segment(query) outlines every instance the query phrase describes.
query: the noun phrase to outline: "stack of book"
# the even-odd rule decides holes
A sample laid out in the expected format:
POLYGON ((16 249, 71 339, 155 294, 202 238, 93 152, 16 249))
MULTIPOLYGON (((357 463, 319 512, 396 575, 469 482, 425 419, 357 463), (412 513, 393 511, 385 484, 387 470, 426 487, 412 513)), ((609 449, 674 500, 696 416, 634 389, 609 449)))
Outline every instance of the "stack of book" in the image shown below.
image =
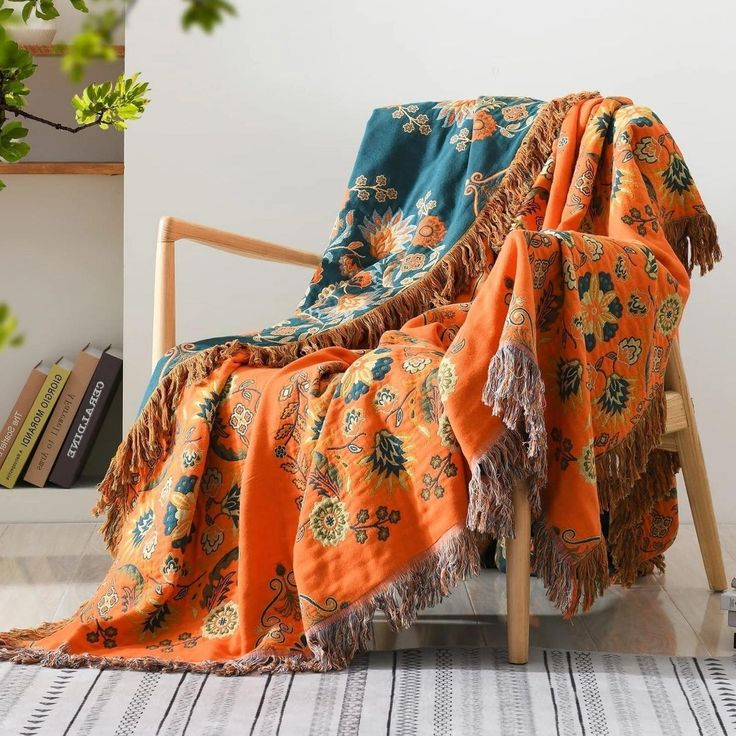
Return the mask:
POLYGON ((122 375, 122 357, 118 350, 96 348, 87 344, 73 363, 62 357, 52 365, 40 363, 33 368, 6 421, 0 427, 0 485, 12 489, 21 478, 38 488, 50 483, 65 488, 71 488, 78 480, 120 383, 122 375))

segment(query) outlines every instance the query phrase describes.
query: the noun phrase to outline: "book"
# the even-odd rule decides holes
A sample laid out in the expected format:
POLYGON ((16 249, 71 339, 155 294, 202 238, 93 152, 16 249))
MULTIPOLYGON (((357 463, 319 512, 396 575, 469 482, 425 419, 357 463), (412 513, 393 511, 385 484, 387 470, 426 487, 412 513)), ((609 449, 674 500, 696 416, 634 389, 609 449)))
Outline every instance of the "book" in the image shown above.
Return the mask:
POLYGON ((73 366, 70 360, 61 357, 50 369, 26 417, 21 426, 0 470, 0 485, 12 489, 21 475, 64 387, 73 366))
POLYGON ((38 487, 43 487, 46 482, 86 391, 104 350, 88 345, 77 356, 74 366, 33 454, 24 476, 24 480, 38 487))
POLYGON ((17 435, 18 430, 28 414, 32 404, 38 394, 51 367, 48 363, 40 362, 33 367, 6 420, 0 427, 0 467, 2 467, 5 458, 17 435))
POLYGON ((49 477, 49 481, 55 485, 65 488, 73 486, 79 477, 122 378, 122 357, 118 351, 108 349, 102 355, 83 399, 74 418, 49 477))

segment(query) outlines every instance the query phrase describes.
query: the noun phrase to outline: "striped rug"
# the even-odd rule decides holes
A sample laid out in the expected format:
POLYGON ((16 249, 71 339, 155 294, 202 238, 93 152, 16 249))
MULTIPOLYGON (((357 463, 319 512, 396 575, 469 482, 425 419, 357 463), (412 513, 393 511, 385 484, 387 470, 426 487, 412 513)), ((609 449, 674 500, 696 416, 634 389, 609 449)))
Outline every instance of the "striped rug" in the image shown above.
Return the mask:
POLYGON ((536 649, 527 667, 508 666, 503 649, 430 649, 372 653, 359 656, 347 671, 323 674, 285 674, 229 678, 191 674, 167 674, 95 669, 57 670, 0 663, 0 733, 16 736, 107 736, 179 736, 379 734, 469 734, 589 736, 717 735, 736 734, 736 659, 727 658, 660 657, 536 649))

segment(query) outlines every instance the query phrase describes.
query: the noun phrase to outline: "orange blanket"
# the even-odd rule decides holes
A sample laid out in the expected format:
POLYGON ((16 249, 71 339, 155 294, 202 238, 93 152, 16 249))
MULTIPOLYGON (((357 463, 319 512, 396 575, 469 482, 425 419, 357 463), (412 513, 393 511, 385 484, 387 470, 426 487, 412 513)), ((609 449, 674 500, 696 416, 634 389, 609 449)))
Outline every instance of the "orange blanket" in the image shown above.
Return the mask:
MULTIPOLYGON (((180 349, 122 445, 101 487, 101 510, 109 511, 105 531, 115 562, 94 596, 70 620, 0 635, 0 657, 59 666, 106 665, 238 674, 258 670, 341 668, 369 639, 371 614, 380 607, 394 626, 409 626, 418 609, 437 603, 460 579, 478 570, 477 534, 502 537, 512 532, 511 486, 519 476, 528 478, 534 521, 534 565, 554 602, 568 615, 588 606, 612 581, 626 584, 658 566, 677 529, 676 456, 655 449, 664 425, 663 372, 689 290, 688 272, 695 263, 708 270, 719 256, 714 229, 673 138, 655 114, 624 99, 582 94, 540 106, 512 160, 492 186, 481 188, 483 177, 469 176, 465 194, 474 197, 473 223, 434 264, 362 314, 291 341, 262 346, 237 340, 189 355, 180 349)), ((446 126, 451 146, 518 134, 532 102, 496 105, 445 103, 435 119, 416 105, 388 110, 417 141, 446 126)), ((398 269, 421 251, 396 251, 401 236, 430 253, 447 227, 426 198, 418 227, 390 209, 363 227, 375 259, 399 253, 398 269)), ((356 179, 349 196, 397 198, 379 176, 356 179)), ((357 256, 340 266, 353 284, 373 278, 357 256)), ((350 242, 343 253, 359 252, 350 242)))

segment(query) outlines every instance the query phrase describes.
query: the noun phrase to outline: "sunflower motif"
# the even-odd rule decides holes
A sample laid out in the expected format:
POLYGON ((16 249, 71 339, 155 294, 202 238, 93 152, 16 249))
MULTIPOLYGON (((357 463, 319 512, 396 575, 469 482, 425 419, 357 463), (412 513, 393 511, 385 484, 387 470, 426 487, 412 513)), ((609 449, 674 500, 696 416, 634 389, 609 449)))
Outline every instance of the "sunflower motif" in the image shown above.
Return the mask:
POLYGON ((477 141, 486 139, 495 133, 498 127, 497 122, 489 112, 485 110, 479 110, 474 116, 472 132, 472 140, 477 141))
POLYGON ((416 229, 412 222, 414 215, 404 217, 402 208, 397 209, 395 214, 390 207, 382 215, 375 211, 371 218, 365 217, 360 229, 363 236, 369 245, 370 251, 376 260, 383 259, 391 253, 404 248, 411 240, 416 229))
POLYGON ((310 514, 309 521, 312 532, 316 540, 325 547, 335 546, 345 539, 349 530, 348 516, 345 506, 338 498, 329 497, 316 502, 310 514))
POLYGON ((454 124, 461 127, 466 120, 473 118, 477 105, 477 100, 474 98, 440 102, 435 105, 433 109, 439 110, 438 118, 442 123, 442 127, 450 127, 454 124))
POLYGON ((431 248, 438 244, 446 234, 446 228, 444 223, 438 216, 432 215, 427 215, 420 220, 415 235, 411 244, 431 248))
POLYGON ((664 335, 668 335, 673 332, 679 323, 683 310, 683 305, 681 297, 677 294, 671 294, 665 298, 659 308, 657 315, 657 324, 664 335))
POLYGON ((239 613, 237 605, 233 602, 228 602, 217 607, 210 612, 203 623, 202 630, 202 636, 209 639, 227 638, 235 632, 239 623, 239 613))
POLYGON ((611 340, 615 335, 618 329, 618 319, 623 315, 623 307, 614 289, 610 274, 603 272, 595 274, 589 272, 578 278, 578 286, 581 308, 581 327, 587 351, 592 351, 598 342, 611 340))

